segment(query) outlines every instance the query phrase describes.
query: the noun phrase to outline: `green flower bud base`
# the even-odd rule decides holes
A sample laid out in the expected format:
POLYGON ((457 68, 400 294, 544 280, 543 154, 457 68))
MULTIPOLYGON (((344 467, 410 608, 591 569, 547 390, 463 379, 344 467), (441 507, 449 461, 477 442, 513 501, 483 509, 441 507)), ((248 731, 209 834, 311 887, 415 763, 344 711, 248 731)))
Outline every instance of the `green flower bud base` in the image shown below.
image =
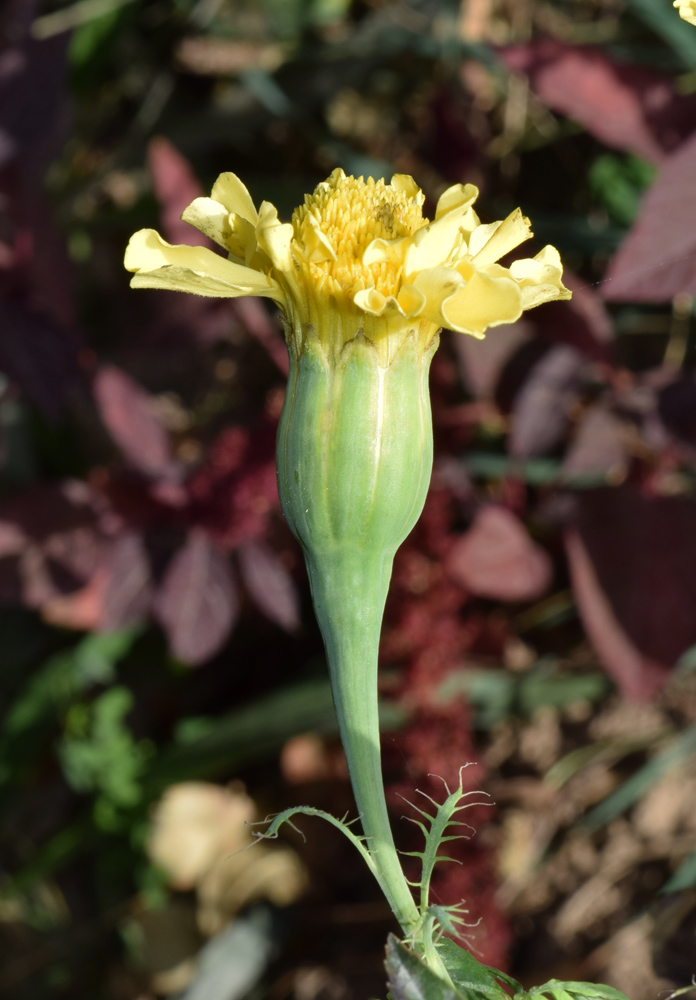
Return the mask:
POLYGON ((398 859, 388 818, 382 780, 377 701, 377 671, 380 630, 395 552, 414 525, 423 508, 432 470, 432 429, 427 375, 436 341, 424 349, 415 330, 406 332, 390 364, 380 363, 378 349, 358 330, 352 339, 340 338, 344 345, 338 352, 327 351, 321 344, 338 342, 324 331, 321 340, 310 330, 304 334, 301 351, 291 350, 291 369, 277 443, 278 484, 283 511, 305 554, 314 605, 325 644, 339 726, 366 841, 379 882, 406 935, 413 931, 420 917, 398 859))

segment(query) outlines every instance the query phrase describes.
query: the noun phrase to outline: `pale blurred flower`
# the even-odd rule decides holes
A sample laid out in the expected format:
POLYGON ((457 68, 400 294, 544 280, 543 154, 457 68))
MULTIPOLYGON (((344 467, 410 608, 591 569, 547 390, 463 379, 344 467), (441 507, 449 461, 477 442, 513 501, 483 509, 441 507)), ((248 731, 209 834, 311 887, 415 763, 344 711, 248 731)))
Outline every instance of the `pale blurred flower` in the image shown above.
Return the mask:
POLYGON ((298 857, 290 848, 262 843, 255 844, 249 825, 255 818, 255 805, 244 792, 207 783, 187 782, 170 787, 154 810, 147 849, 150 859, 167 872, 172 889, 185 890, 196 889, 198 901, 197 918, 200 930, 209 937, 217 933, 244 907, 255 900, 266 899, 279 906, 286 906, 297 900, 306 887, 306 874, 298 857))
POLYGON ((674 0, 673 6, 679 10, 679 14, 684 20, 693 25, 696 26, 696 0, 674 0))

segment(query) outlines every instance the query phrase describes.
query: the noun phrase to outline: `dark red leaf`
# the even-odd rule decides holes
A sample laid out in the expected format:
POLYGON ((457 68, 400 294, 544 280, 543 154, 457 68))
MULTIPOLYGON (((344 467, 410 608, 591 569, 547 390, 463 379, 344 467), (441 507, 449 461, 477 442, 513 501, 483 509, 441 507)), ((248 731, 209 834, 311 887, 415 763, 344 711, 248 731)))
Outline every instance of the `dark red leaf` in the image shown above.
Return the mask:
POLYGON ((292 578, 271 548, 262 541, 243 543, 237 549, 243 581, 255 604, 269 619, 290 632, 296 631, 299 626, 299 604, 298 595, 292 578))
POLYGON ((602 289, 603 297, 609 301, 670 302, 680 293, 692 294, 696 293, 696 200, 694 196, 694 179, 696 175, 696 134, 665 161, 655 182, 644 197, 637 220, 610 263, 602 289))
POLYGON ((171 455, 167 433, 153 414, 150 396, 122 370, 114 366, 105 366, 99 370, 94 381, 94 392, 96 401, 105 424, 127 459, 135 468, 148 475, 172 475, 176 465, 171 455))
POLYGON ((497 327, 482 340, 455 333, 450 336, 456 352, 463 381, 468 390, 478 399, 492 399, 501 372, 505 364, 519 347, 530 338, 532 331, 530 323, 525 319, 512 324, 507 324, 497 327))
POLYGON ((139 534, 127 532, 113 540, 106 557, 105 568, 106 583, 101 592, 103 596, 103 605, 99 624, 102 629, 107 631, 130 625, 145 618, 150 608, 153 594, 150 561, 142 538, 139 534))
POLYGON ((629 458, 625 434, 622 421, 601 403, 597 403, 586 410, 578 426, 562 467, 562 477, 569 479, 585 476, 603 476, 607 481, 616 483, 622 481, 628 472, 629 458))
POLYGON ((575 47, 550 39, 542 39, 528 44, 505 49, 499 54, 510 70, 526 74, 535 93, 552 109, 577 121, 589 132, 608 146, 631 152, 652 162, 659 162, 693 131, 696 99, 675 94, 668 75, 647 67, 613 63, 603 51, 587 46, 575 47))
POLYGON ((21 181, 28 187, 42 177, 46 167, 56 154, 69 125, 66 79, 66 53, 69 40, 68 32, 44 40, 13 38, 19 47, 5 50, 0 57, 0 128, 7 138, 6 155, 10 159, 17 157, 21 160, 23 174, 21 181))
POLYGON ((591 559, 578 531, 569 531, 566 535, 566 548, 572 585, 579 613, 588 637, 604 666, 625 697, 641 701, 650 699, 661 686, 665 678, 665 670, 659 664, 642 654, 618 622, 612 606, 598 579, 591 559))
POLYGON ((231 310, 249 334, 255 337, 268 353, 279 370, 287 377, 289 369, 289 360, 287 348, 283 337, 280 331, 280 325, 277 318, 272 319, 261 301, 252 297, 243 297, 232 301, 231 310))
POLYGON ((514 513, 501 506, 487 505, 478 512, 470 529, 454 543, 446 562, 447 570, 454 579, 475 595, 503 601, 528 601, 540 596, 550 585, 552 570, 549 555, 530 538, 524 526, 514 513))
POLYGON ((0 367, 49 420, 57 419, 71 393, 83 387, 83 379, 77 360, 78 342, 48 316, 31 310, 19 301, 0 300, 0 367))
POLYGON ((153 184, 155 195, 160 205, 162 228, 167 241, 175 244, 184 243, 190 245, 212 246, 212 242, 195 228, 182 221, 180 217, 185 208, 197 197, 204 193, 187 159, 165 137, 155 137, 148 144, 147 161, 153 184))
POLYGON ((574 293, 571 301, 547 303, 536 309, 530 316, 540 335, 546 340, 567 345, 574 348, 592 360, 603 361, 608 360, 607 347, 614 337, 612 320, 598 292, 567 268, 564 273, 564 283, 574 293))
POLYGON ((554 345, 538 362, 514 399, 511 417, 511 428, 508 445, 510 455, 514 457, 526 457, 542 455, 557 445, 563 438, 567 427, 569 411, 576 397, 579 383, 587 362, 578 351, 565 345, 554 345))
POLYGON ((691 444, 696 444, 696 382, 692 375, 684 374, 665 386, 659 393, 658 400, 658 413, 663 423, 676 437, 691 444))
POLYGON ((178 658, 193 665, 204 663, 221 648, 236 620, 238 611, 238 598, 228 559, 210 541, 203 531, 193 530, 185 545, 173 558, 168 567, 155 603, 155 613, 167 634, 172 651, 178 658))
POLYGON ((646 497, 633 486, 626 485, 615 489, 606 488, 578 493, 578 536, 597 582, 593 586, 577 543, 571 542, 573 573, 579 574, 582 596, 577 600, 590 635, 588 622, 598 615, 600 624, 593 626, 599 638, 591 637, 601 655, 606 656, 599 644, 614 633, 603 623, 608 620, 606 614, 595 610, 601 604, 594 591, 598 589, 627 640, 644 661, 647 680, 637 674, 632 680, 624 657, 615 668, 613 658, 606 658, 607 669, 614 673, 619 684, 634 697, 649 694, 658 666, 664 670, 673 664, 685 650, 696 643, 696 502, 682 497, 646 497), (590 611, 583 611, 583 600, 589 603, 590 611))

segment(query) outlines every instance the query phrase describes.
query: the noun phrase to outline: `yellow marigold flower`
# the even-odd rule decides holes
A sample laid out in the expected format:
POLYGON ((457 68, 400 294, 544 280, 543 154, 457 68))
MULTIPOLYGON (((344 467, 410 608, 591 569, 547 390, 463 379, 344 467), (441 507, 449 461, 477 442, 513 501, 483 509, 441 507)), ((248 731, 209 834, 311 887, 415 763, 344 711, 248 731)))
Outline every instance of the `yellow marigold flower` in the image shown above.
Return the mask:
POLYGON ((674 0, 673 6, 679 10, 679 13, 682 19, 695 26, 696 26, 696 0, 674 0))
POLYGON ((452 186, 440 197, 433 222, 422 216, 424 196, 410 176, 396 174, 390 183, 347 176, 338 168, 295 210, 291 223, 281 224, 274 206, 264 201, 257 212, 246 186, 232 172, 220 175, 209 197, 196 198, 181 217, 211 238, 227 252, 227 259, 205 248, 169 245, 152 229, 135 233, 126 252, 125 267, 134 273, 132 287, 165 288, 218 297, 257 295, 274 299, 287 317, 289 346, 298 348, 311 332, 338 350, 360 330, 376 345, 383 362, 393 356, 405 332, 417 328, 421 347, 429 346, 441 326, 481 338, 488 327, 517 320, 522 311, 549 300, 570 298, 570 292, 562 285, 562 267, 558 251, 549 245, 533 258, 516 260, 507 268, 496 262, 532 235, 529 221, 517 209, 502 221, 482 225, 472 206, 479 192, 472 184, 452 186), (327 305, 340 314, 342 322, 325 323, 327 305))
MULTIPOLYGON (((411 177, 396 174, 390 183, 351 177, 336 169, 294 213, 290 223, 282 224, 274 207, 266 201, 257 210, 244 184, 232 173, 220 175, 209 198, 197 198, 181 216, 226 250, 227 259, 204 247, 170 246, 152 229, 134 234, 124 259, 135 287, 163 288, 223 297, 258 295, 274 299, 284 314, 290 358, 289 375, 276 449, 279 497, 287 520, 304 551, 315 609, 325 644, 338 719, 372 869, 407 937, 417 933, 425 918, 416 907, 395 850, 382 786, 377 691, 379 636, 394 554, 421 514, 430 479, 434 449, 427 373, 441 326, 482 338, 487 328, 516 320, 522 311, 546 301, 569 298, 558 252, 548 245, 536 256, 504 266, 497 262, 531 236, 530 223, 517 209, 502 221, 482 225, 472 206, 479 192, 473 185, 454 185, 440 196, 433 221, 422 216, 424 196, 411 177)), ((429 958, 432 967, 447 975, 434 945, 429 958)))

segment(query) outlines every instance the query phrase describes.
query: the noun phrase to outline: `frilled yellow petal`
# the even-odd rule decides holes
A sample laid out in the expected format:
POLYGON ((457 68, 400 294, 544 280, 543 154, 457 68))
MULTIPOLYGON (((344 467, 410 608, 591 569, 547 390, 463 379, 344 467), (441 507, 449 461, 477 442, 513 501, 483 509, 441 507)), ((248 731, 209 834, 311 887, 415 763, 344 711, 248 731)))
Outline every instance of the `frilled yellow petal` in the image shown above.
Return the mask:
POLYGON ((363 253, 361 260, 363 266, 367 267, 377 264, 387 263, 397 267, 402 267, 406 252, 411 244, 411 237, 404 237, 392 240, 386 240, 382 238, 378 238, 371 241, 363 253))
POLYGON ((403 286, 397 296, 386 296, 374 288, 362 290, 355 294, 353 301, 356 305, 365 312, 375 316, 381 316, 386 313, 395 312, 406 318, 413 318, 422 312, 426 300, 424 294, 418 289, 412 286, 403 286))
POLYGON ((473 258, 477 267, 484 267, 499 260, 508 253, 532 236, 530 220, 523 216, 519 208, 511 213, 505 220, 487 225, 480 225, 471 235, 469 242, 469 253, 473 258))
POLYGON ((528 309, 548 301, 571 299, 572 293, 562 283, 562 265, 558 251, 553 246, 547 245, 532 259, 523 259, 512 262, 509 272, 521 288, 523 309, 528 309))
POLYGON ((292 268, 292 259, 290 246, 294 233, 292 225, 279 223, 277 209, 269 202, 264 201, 260 207, 256 229, 256 238, 259 246, 268 256, 273 266, 282 271, 289 272, 292 268))
POLYGON ((423 271, 417 277, 414 285, 426 295, 427 302, 423 312, 425 318, 444 327, 481 338, 488 327, 514 321, 522 312, 520 288, 511 278, 494 275, 478 270, 470 263, 458 264, 457 269, 439 267, 423 271))
POLYGON ((410 175, 400 174, 394 174, 390 182, 392 188, 403 193, 409 198, 415 200, 418 206, 422 208, 426 197, 410 175))
POLYGON ((318 220, 310 213, 302 223, 302 237, 304 248, 305 258, 308 262, 315 263, 331 260, 335 261, 337 257, 334 249, 330 241, 322 231, 318 220))
POLYGON ((231 235, 231 230, 228 210, 219 202, 207 197, 198 197, 182 212, 181 219, 194 227, 225 249, 230 250, 229 243, 231 235))
POLYGON ((420 315, 425 307, 426 303, 426 299, 425 295, 421 290, 414 286, 406 285, 401 288, 397 297, 397 301, 402 312, 407 318, 412 318, 420 315))
POLYGON ((126 250, 124 263, 127 270, 135 272, 130 286, 138 288, 163 288, 216 297, 235 297, 243 295, 260 295, 280 299, 279 287, 263 273, 225 259, 205 247, 173 246, 164 241, 155 230, 141 230, 132 237, 126 250))
POLYGON ((227 172, 220 175, 214 185, 210 197, 224 206, 228 213, 235 213, 253 224, 257 222, 258 215, 249 191, 240 179, 233 172, 227 172))
POLYGON ((673 6, 679 10, 679 13, 682 19, 695 26, 696 26, 696 0, 674 0, 673 6))
POLYGON ((426 225, 409 238, 404 259, 404 272, 408 277, 424 269, 440 266, 449 261, 452 256, 467 250, 462 229, 462 218, 458 212, 452 211, 439 220, 426 225))
POLYGON ((436 221, 452 211, 457 211, 463 216, 467 213, 478 197, 479 191, 475 185, 469 184, 464 185, 456 184, 447 189, 440 197, 437 204, 435 217, 436 221))
POLYGON ((228 217, 230 229, 229 241, 227 247, 231 255, 236 258, 246 266, 261 270, 261 266, 255 267, 258 262, 256 229, 248 220, 237 214, 231 213, 228 217))
MULTIPOLYGON (((475 336, 479 338, 483 337, 487 328, 515 321, 520 317, 523 309, 520 290, 516 283, 508 277, 495 275, 472 267, 471 274, 463 274, 464 280, 454 296, 443 304, 442 312, 448 328, 475 336)), ((459 266, 460 273, 465 269, 459 266)))

